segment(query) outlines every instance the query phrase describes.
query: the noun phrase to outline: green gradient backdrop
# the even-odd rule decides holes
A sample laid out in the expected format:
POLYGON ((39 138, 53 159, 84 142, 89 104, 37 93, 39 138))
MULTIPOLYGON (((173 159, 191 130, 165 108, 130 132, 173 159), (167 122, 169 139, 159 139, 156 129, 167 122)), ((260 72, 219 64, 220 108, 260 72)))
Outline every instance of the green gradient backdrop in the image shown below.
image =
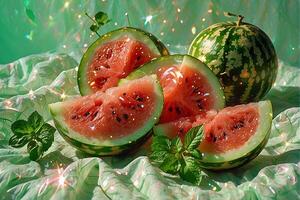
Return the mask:
POLYGON ((218 0, 212 1, 183 0, 179 1, 163 0, 130 0, 126 1, 118 0, 91 0, 87 1, 81 0, 71 0, 67 1, 59 0, 52 1, 46 0, 0 0, 0 25, 1 29, 0 36, 0 64, 8 63, 21 57, 35 53, 39 53, 51 50, 54 51, 58 49, 61 51, 77 51, 82 48, 84 43, 89 43, 97 38, 95 36, 90 39, 88 27, 90 23, 84 15, 84 10, 92 14, 100 10, 107 12, 112 20, 110 24, 104 27, 102 33, 127 24, 124 14, 128 12, 130 19, 131 25, 143 28, 155 34, 164 42, 170 45, 171 52, 186 52, 185 48, 190 42, 194 36, 191 31, 191 27, 195 26, 197 33, 207 26, 220 21, 231 20, 223 16, 223 11, 228 11, 244 15, 246 21, 255 24, 264 30, 271 38, 275 45, 279 59, 293 66, 300 66, 300 24, 299 20, 300 0, 243 0, 239 1, 229 0, 222 1, 218 0), (151 22, 145 24, 146 16, 153 15, 151 22), (71 44, 66 46, 66 50, 60 48, 67 43, 71 44), (164 19, 168 23, 162 23, 164 19), (78 15, 83 16, 78 19, 78 15), (79 43, 77 45, 69 43, 79 43))

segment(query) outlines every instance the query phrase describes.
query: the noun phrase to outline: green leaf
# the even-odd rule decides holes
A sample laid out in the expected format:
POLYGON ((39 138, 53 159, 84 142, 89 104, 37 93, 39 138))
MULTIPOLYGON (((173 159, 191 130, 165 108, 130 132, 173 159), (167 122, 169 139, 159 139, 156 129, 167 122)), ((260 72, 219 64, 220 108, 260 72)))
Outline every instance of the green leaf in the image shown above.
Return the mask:
POLYGON ((27 121, 23 120, 19 120, 15 121, 11 126, 11 129, 14 134, 17 135, 21 136, 24 135, 29 135, 33 132, 33 128, 27 121))
POLYGON ((34 12, 30 9, 26 8, 25 11, 27 16, 31 21, 32 22, 34 23, 35 21, 35 16, 34 12))
POLYGON ((51 146, 54 140, 54 132, 57 130, 49 124, 47 123, 45 123, 41 128, 38 133, 35 134, 37 140, 42 143, 42 145, 43 151, 47 151, 51 146))
POLYGON ((152 152, 161 151, 170 151, 171 147, 171 142, 169 138, 165 136, 158 135, 154 135, 152 141, 151 148, 152 152))
POLYGON ((97 32, 99 28, 99 26, 95 24, 94 24, 90 26, 90 30, 93 32, 97 32))
POLYGON ((98 24, 99 25, 103 25, 109 22, 110 20, 109 21, 108 16, 106 13, 99 11, 101 12, 96 13, 95 16, 95 20, 98 24))
POLYGON ((198 160, 192 157, 184 157, 184 163, 181 168, 179 174, 182 179, 191 183, 198 185, 200 185, 202 178, 201 169, 198 160))
POLYGON ((42 143, 39 142, 35 140, 32 140, 28 143, 27 148, 28 153, 29 151, 30 159, 35 161, 41 158, 43 154, 43 147, 42 143))
POLYGON ((172 152, 177 153, 179 153, 182 149, 183 146, 181 141, 179 137, 175 137, 177 138, 172 139, 171 144, 171 148, 172 152))
POLYGON ((185 136, 184 141, 184 148, 190 151, 196 148, 200 145, 203 135, 203 126, 202 125, 195 127, 191 128, 185 136))
POLYGON ((168 154, 165 158, 164 160, 159 167, 160 167, 160 169, 167 173, 174 174, 178 173, 178 172, 180 169, 181 165, 179 161, 174 154, 168 154))
POLYGON ((201 159, 202 157, 202 153, 197 149, 193 149, 195 150, 189 151, 190 156, 191 156, 197 159, 201 159))
POLYGON ((9 140, 9 145, 15 148, 19 148, 22 147, 29 141, 30 137, 27 135, 13 135, 9 140))
POLYGON ((43 117, 36 111, 34 112, 30 115, 28 119, 28 123, 32 126, 35 132, 38 132, 41 127, 43 126, 44 122, 43 117))
POLYGON ((168 151, 154 151, 156 152, 152 152, 149 157, 150 157, 151 160, 159 164, 160 164, 165 160, 168 155, 168 151))

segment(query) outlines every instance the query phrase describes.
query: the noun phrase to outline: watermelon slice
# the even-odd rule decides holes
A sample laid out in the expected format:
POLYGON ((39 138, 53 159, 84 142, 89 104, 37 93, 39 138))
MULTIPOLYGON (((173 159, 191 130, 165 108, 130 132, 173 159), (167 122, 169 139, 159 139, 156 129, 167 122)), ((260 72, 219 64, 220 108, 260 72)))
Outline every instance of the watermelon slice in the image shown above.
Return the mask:
POLYGON ((164 108, 160 119, 160 123, 164 123, 177 120, 183 117, 191 117, 197 115, 205 116, 207 111, 214 109, 214 110, 218 110, 224 107, 224 95, 220 84, 218 80, 208 67, 197 59, 187 55, 172 55, 159 58, 156 59, 136 70, 128 76, 125 80, 121 80, 120 84, 129 80, 151 74, 156 74, 163 89, 164 95, 164 108))
POLYGON ((204 168, 213 169, 225 169, 235 167, 253 159, 261 152, 268 140, 271 128, 272 120, 272 106, 270 101, 261 101, 261 102, 224 108, 224 109, 217 113, 212 111, 207 114, 205 118, 192 119, 192 120, 184 118, 173 122, 158 125, 154 127, 154 133, 160 135, 165 135, 172 138, 178 135, 182 140, 186 132, 192 127, 204 124, 204 136, 199 148, 202 153, 201 163, 204 168))
POLYGON ((121 86, 108 89, 105 93, 101 92, 67 101, 50 104, 49 107, 56 126, 61 135, 72 145, 81 150, 90 154, 101 155, 113 155, 121 153, 129 149, 142 143, 150 133, 150 130, 158 120, 162 110, 163 104, 163 95, 161 87, 155 75, 131 81, 121 86))
POLYGON ((82 95, 86 95, 94 93, 98 91, 104 91, 109 88, 117 85, 120 78, 124 78, 132 71, 138 67, 154 58, 164 55, 168 55, 168 50, 158 39, 151 34, 135 28, 125 27, 108 33, 102 36, 90 46, 83 56, 79 66, 78 75, 78 83, 80 92, 82 95))

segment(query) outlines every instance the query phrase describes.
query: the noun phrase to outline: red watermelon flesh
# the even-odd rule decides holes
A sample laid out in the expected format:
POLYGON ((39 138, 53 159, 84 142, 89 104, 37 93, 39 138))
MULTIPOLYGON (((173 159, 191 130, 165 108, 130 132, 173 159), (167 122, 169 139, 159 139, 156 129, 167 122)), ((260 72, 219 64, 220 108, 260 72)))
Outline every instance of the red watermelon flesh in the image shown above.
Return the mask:
POLYGON ((108 42, 102 45, 97 49, 95 54, 89 65, 87 73, 88 81, 91 88, 94 92, 99 91, 104 91, 107 89, 117 85, 119 80, 120 79, 125 77, 131 72, 143 64, 148 62, 152 59, 159 56, 151 52, 151 50, 143 43, 129 37, 125 37, 120 39, 113 41, 108 42))
POLYGON ((72 100, 65 104, 65 108, 64 119, 71 129, 87 137, 91 137, 105 140, 108 139, 116 139, 121 138, 129 134, 143 126, 148 118, 152 115, 155 103, 156 103, 155 96, 155 89, 153 83, 150 78, 143 78, 133 81, 129 84, 109 89, 105 93, 99 92, 89 96, 85 96, 78 99, 72 100), (101 135, 97 134, 101 133, 101 135))
POLYGON ((204 153, 223 153, 241 146, 248 141, 251 136, 255 133, 258 126, 259 113, 257 104, 251 103, 252 104, 234 106, 225 108, 219 112, 214 111, 210 111, 205 114, 207 115, 199 115, 188 117, 182 118, 178 120, 164 124, 160 124, 156 126, 155 130, 162 130, 164 134, 171 138, 178 136, 183 140, 185 135, 188 131, 191 128, 199 125, 204 124, 204 136, 203 140, 200 145, 200 151, 204 153))
POLYGON ((176 67, 174 66, 166 66, 158 69, 157 74, 160 82, 163 88, 164 96, 164 108, 162 114, 160 118, 160 123, 164 123, 173 121, 179 119, 183 117, 188 117, 198 115, 204 116, 207 111, 212 109, 214 105, 215 99, 211 94, 212 89, 206 77, 200 73, 195 69, 185 66, 176 67))

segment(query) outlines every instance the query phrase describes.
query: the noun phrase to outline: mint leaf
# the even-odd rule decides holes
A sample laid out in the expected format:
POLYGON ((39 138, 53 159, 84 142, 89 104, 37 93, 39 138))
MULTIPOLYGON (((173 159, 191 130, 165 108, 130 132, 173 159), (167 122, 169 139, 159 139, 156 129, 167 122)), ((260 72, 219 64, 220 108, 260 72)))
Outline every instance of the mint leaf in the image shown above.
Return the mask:
POLYGON ((95 18, 96 22, 100 25, 103 25, 109 22, 110 22, 110 21, 107 14, 103 12, 99 11, 101 12, 99 12, 95 14, 95 18))
POLYGON ((201 124, 200 126, 194 127, 189 130, 185 136, 184 141, 184 147, 186 150, 190 151, 196 148, 200 145, 202 139, 203 133, 203 127, 201 124))
POLYGON ((56 129, 47 123, 45 123, 41 128, 37 134, 36 135, 36 139, 42 143, 42 145, 43 151, 44 151, 48 150, 51 146, 54 140, 54 133, 56 129))
POLYGON ((54 140, 54 132, 57 130, 49 124, 44 122, 44 120, 39 113, 35 111, 29 116, 27 121, 23 120, 17 120, 11 125, 11 129, 14 134, 9 141, 9 145, 16 148, 22 147, 27 144, 27 150, 30 156, 30 160, 37 160, 41 158, 44 152, 48 150, 51 146, 54 140))
POLYGON ((90 30, 93 32, 97 32, 99 28, 99 26, 95 24, 94 24, 90 26, 90 30))
POLYGON ((167 173, 174 174, 178 173, 178 172, 180 169, 181 165, 179 161, 174 154, 168 154, 165 158, 163 162, 159 166, 161 170, 167 173))
POLYGON ((179 137, 175 137, 177 138, 172 139, 171 144, 171 151, 175 153, 177 153, 181 152, 183 145, 179 137))
POLYGON ((35 140, 32 140, 28 143, 27 148, 28 153, 29 151, 30 159, 35 161, 41 158, 43 154, 43 147, 42 143, 39 142, 35 140))
POLYGON ((28 143, 29 139, 29 136, 27 135, 21 135, 23 136, 17 135, 13 135, 9 140, 9 145, 15 148, 19 148, 24 146, 24 145, 28 143))
POLYGON ((197 159, 201 159, 202 158, 202 154, 201 153, 198 149, 194 149, 194 150, 188 152, 190 156, 191 156, 197 159))
POLYGON ((28 121, 28 122, 31 126, 36 132, 43 126, 44 122, 44 121, 41 115, 36 111, 35 111, 29 116, 28 121))
POLYGON ((11 129, 14 134, 17 135, 21 136, 25 135, 29 135, 33 130, 33 128, 27 121, 23 120, 17 120, 19 121, 15 121, 11 126, 11 129))
POLYGON ((183 158, 184 162, 180 171, 179 174, 182 179, 197 185, 200 185, 202 178, 200 165, 198 160, 192 157, 185 157, 183 158))
POLYGON ((170 151, 171 147, 171 142, 169 138, 165 136, 158 135, 154 135, 152 139, 152 141, 151 148, 153 152, 158 151, 170 151))

